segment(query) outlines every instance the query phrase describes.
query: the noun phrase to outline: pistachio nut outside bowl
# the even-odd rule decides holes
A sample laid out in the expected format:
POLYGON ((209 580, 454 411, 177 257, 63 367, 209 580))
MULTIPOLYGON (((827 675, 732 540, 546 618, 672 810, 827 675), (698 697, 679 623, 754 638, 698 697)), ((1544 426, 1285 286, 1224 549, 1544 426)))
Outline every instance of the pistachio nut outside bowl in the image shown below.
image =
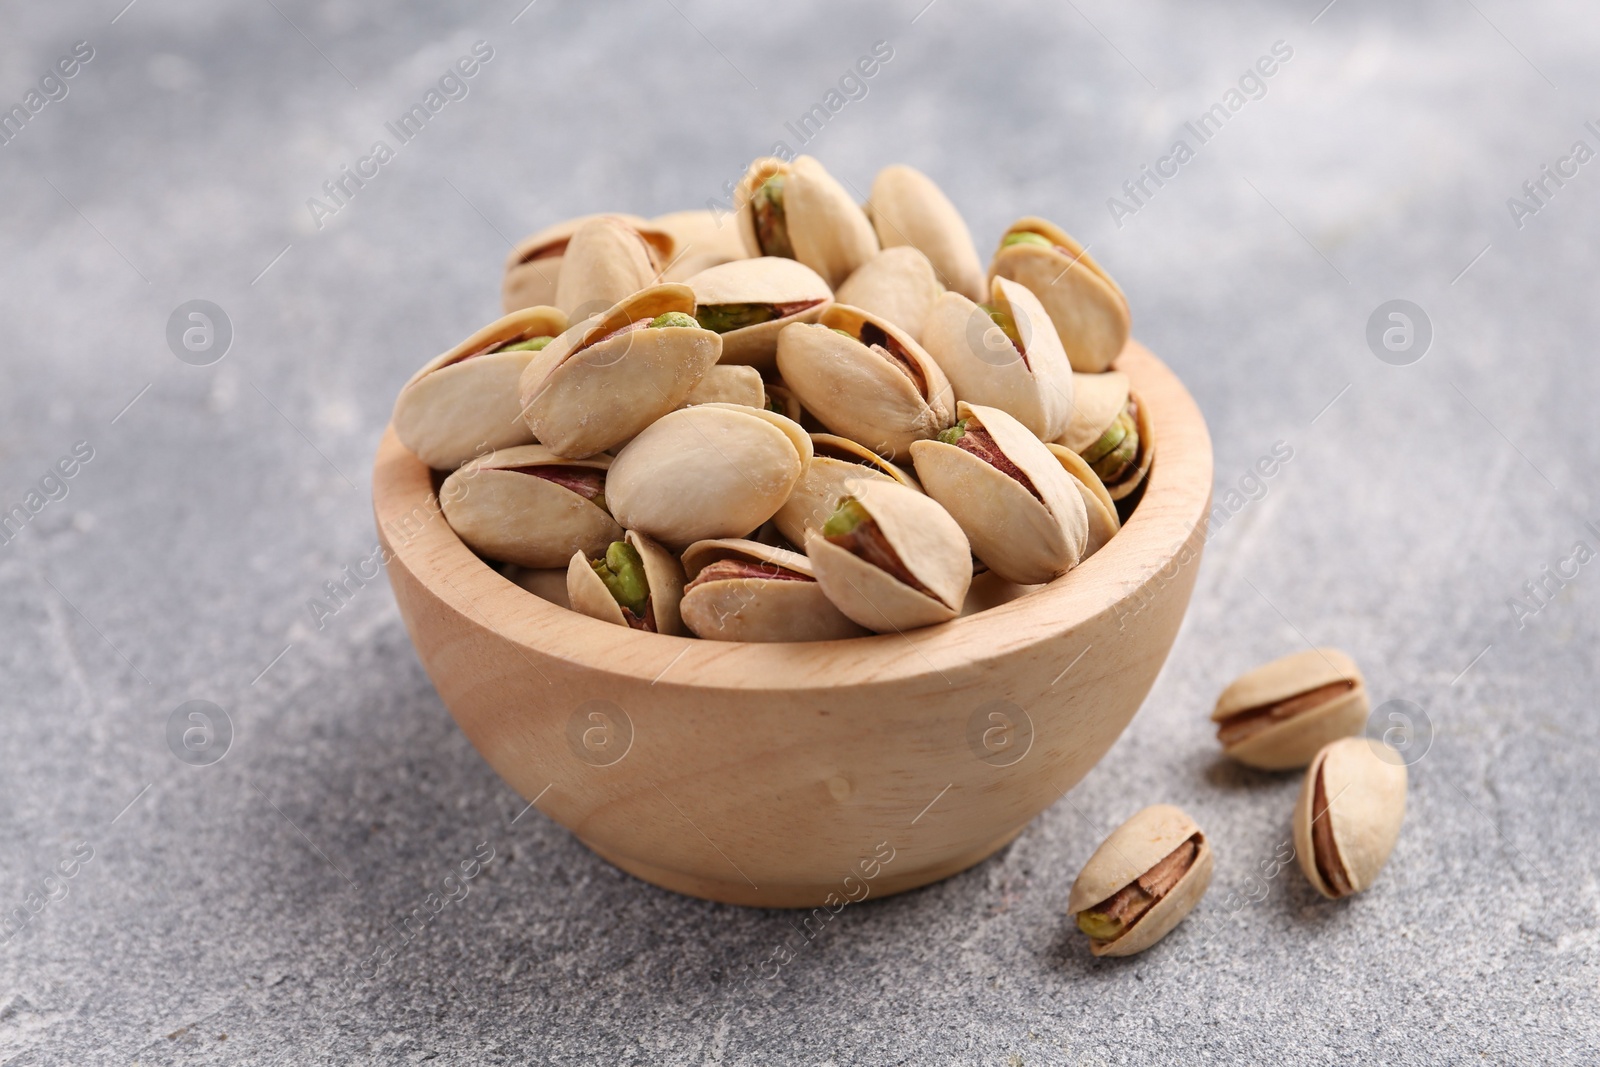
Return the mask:
POLYGON ((1116 361, 1147 405, 1159 450, 1142 502, 1118 535, 1080 566, 1044 588, 986 611, 922 630, 805 644, 739 644, 642 633, 591 619, 535 597, 482 563, 441 518, 432 473, 387 430, 374 465, 374 505, 395 598, 419 657, 460 727, 502 779, 603 858, 648 882, 696 897, 753 906, 812 907, 905 891, 967 869, 1002 847, 1085 775, 1124 730, 1151 687, 1176 637, 1198 570, 1212 483, 1211 445, 1203 417, 1179 380, 1143 347, 1131 341, 1116 361))

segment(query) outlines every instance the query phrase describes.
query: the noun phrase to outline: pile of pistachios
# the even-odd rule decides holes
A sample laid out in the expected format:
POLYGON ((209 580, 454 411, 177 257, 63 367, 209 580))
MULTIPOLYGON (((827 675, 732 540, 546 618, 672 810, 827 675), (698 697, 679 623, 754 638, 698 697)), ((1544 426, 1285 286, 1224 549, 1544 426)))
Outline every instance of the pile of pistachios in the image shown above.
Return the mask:
MULTIPOLYGON (((1291 819, 1292 855, 1314 890, 1335 901, 1369 889, 1396 845, 1405 812, 1408 768, 1400 753, 1385 742, 1362 736, 1370 707, 1363 676, 1350 656, 1334 648, 1316 648, 1277 659, 1240 676, 1220 694, 1212 715, 1225 756, 1251 767, 1272 772, 1306 768, 1291 819)), ((1144 951, 1176 927, 1202 899, 1212 877, 1213 855, 1209 839, 1190 816, 1169 804, 1144 808, 1110 834, 1091 857, 1074 884, 1067 906, 1096 956, 1125 956, 1144 951)), ((1276 854, 1267 862, 1271 878, 1291 856, 1276 854)))
POLYGON ((1031 216, 1005 230, 985 274, 967 224, 930 178, 902 164, 882 169, 862 206, 812 157, 757 159, 739 183, 732 215, 687 210, 651 220, 613 213, 570 220, 535 234, 514 248, 503 279, 504 316, 421 368, 400 391, 392 422, 400 441, 444 477, 438 491, 442 514, 462 541, 521 587, 597 619, 655 633, 737 641, 826 640, 933 625, 1018 596, 1061 577, 1113 538, 1140 499, 1156 451, 1149 416, 1124 375, 1110 369, 1130 336, 1128 304, 1120 289, 1067 232, 1031 216))

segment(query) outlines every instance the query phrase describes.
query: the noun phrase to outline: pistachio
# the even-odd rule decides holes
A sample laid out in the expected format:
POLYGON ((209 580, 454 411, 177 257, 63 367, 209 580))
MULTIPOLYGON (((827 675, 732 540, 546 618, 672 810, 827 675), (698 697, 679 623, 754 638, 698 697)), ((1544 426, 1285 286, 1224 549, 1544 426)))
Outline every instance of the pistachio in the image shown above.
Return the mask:
POLYGON ((1192 910, 1207 889, 1213 870, 1213 856, 1206 836, 1186 813, 1171 805, 1156 805, 1143 809, 1111 833, 1093 854, 1074 883, 1067 906, 1080 930, 1089 935, 1091 952, 1096 956, 1127 956, 1145 950, 1166 935, 1192 910))
MULTIPOLYGON (((530 307, 556 304, 556 289, 570 239, 582 225, 603 215, 587 215, 549 226, 518 242, 508 257, 502 284, 503 310, 508 313, 530 307)), ((647 227, 644 219, 633 215, 611 214, 612 218, 636 227, 647 227)))
POLYGON ((809 412, 833 433, 855 440, 892 459, 906 458, 912 441, 931 438, 950 423, 953 398, 948 381, 936 362, 901 329, 857 308, 835 303, 821 315, 816 325, 791 324, 779 334, 777 364, 785 382, 809 412))
POLYGON ((754 407, 767 407, 765 388, 759 372, 753 367, 738 365, 718 364, 709 368, 685 401, 685 406, 708 403, 728 403, 754 407))
POLYGON ((945 292, 934 304, 923 330, 923 345, 949 379, 958 398, 1009 412, 1043 440, 1055 439, 1068 429, 1072 418, 1075 383, 1068 359, 1052 322, 1034 294, 1021 285, 998 276, 990 281, 990 303, 979 306, 959 293, 945 292))
POLYGON ((801 155, 789 163, 773 157, 755 160, 747 171, 736 192, 740 231, 750 256, 775 256, 794 259, 815 271, 832 290, 878 250, 878 242, 871 223, 841 185, 813 157, 801 155))
POLYGON ((674 256, 663 268, 661 280, 665 282, 684 282, 708 268, 748 257, 736 219, 724 217, 723 213, 702 209, 669 213, 650 220, 648 227, 665 232, 674 242, 674 256))
POLYGON ((1384 743, 1364 737, 1348 737, 1328 743, 1312 760, 1306 772, 1293 816, 1294 844, 1301 869, 1314 888, 1325 897, 1335 899, 1368 889, 1385 865, 1395 845, 1404 816, 1408 771, 1398 753, 1384 743))
MULTIPOLYGON (((875 178, 869 196, 868 211, 883 249, 911 245, 926 256, 943 287, 978 301, 985 286, 982 267, 968 227, 952 203, 930 178, 910 166, 897 164, 883 168, 875 178)), ((854 303, 841 295, 841 302, 854 303)))
POLYGON ((542 445, 525 445, 500 450, 469 462, 447 477, 437 493, 445 519, 464 543, 484 557, 530 568, 563 567, 574 552, 597 554, 611 541, 622 537, 623 529, 607 511, 605 493, 610 457, 575 460, 563 458, 542 445))
POLYGON ((968 538, 976 555, 1001 577, 1018 584, 1036 584, 1050 581, 1077 565, 1086 549, 1088 537, 1087 511, 1075 480, 1026 426, 1003 410, 961 402, 957 406, 958 422, 936 440, 914 442, 910 450, 917 474, 926 491, 952 515, 968 538))
POLYGON ((670 327, 703 328, 694 315, 678 311, 671 311, 657 316, 649 322, 648 328, 656 329, 670 327))
POLYGON ((971 579, 971 550, 962 529, 938 503, 913 489, 893 482, 869 477, 852 480, 846 487, 849 493, 820 530, 811 530, 804 545, 824 594, 851 620, 875 632, 898 631, 957 618, 971 579))
POLYGON ((1098 476, 1082 457, 1064 446, 1051 442, 1046 447, 1066 471, 1073 477, 1085 506, 1088 526, 1088 536, 1082 559, 1087 559, 1107 543, 1121 528, 1115 504, 1098 476))
POLYGON ((680 609, 686 626, 699 637, 717 640, 763 642, 834 640, 864 635, 866 631, 844 616, 827 598, 816 580, 810 559, 799 553, 749 540, 721 539, 699 541, 687 548, 682 559, 689 578, 680 609))
POLYGON ((593 455, 628 440, 665 413, 681 406, 720 353, 720 337, 699 327, 690 314, 695 304, 692 290, 682 285, 660 285, 629 296, 604 314, 573 325, 530 359, 518 382, 524 419, 538 439, 560 455, 577 457, 593 455), (682 313, 683 319, 660 321, 673 312, 682 313))
POLYGON ((672 258, 674 247, 673 239, 662 231, 632 224, 616 216, 602 216, 588 220, 574 231, 566 246, 554 296, 554 304, 575 321, 612 306, 655 283, 662 267, 672 258))
POLYGON ((813 457, 801 479, 772 520, 780 534, 792 544, 803 545, 808 532, 821 528, 847 493, 846 484, 852 479, 863 477, 886 479, 917 489, 917 483, 905 472, 854 441, 831 434, 812 433, 813 457))
POLYGON ((990 267, 989 277, 1004 277, 1024 285, 1037 296, 1054 325, 1074 369, 1083 372, 1106 371, 1129 339, 1130 321, 1127 299, 1107 273, 1087 254, 1083 247, 1063 230, 1044 219, 1028 217, 1015 222, 1004 235, 990 267))
POLYGON ((1369 711, 1368 697, 1360 671, 1348 655, 1336 649, 1322 648, 1291 654, 1254 669, 1235 680, 1219 696, 1211 719, 1218 724, 1217 736, 1227 756, 1250 766, 1268 770, 1283 770, 1305 766, 1326 743, 1362 732, 1369 711))
POLYGON ((553 307, 535 307, 508 314, 422 367, 402 388, 394 406, 393 422, 398 438, 432 468, 451 471, 475 455, 531 442, 534 436, 521 417, 516 385, 532 356, 531 344, 566 329, 566 318, 553 307))
POLYGON ((792 322, 814 322, 833 298, 827 284, 810 268, 793 260, 768 256, 731 262, 702 272, 687 280, 697 299, 696 317, 702 327, 722 335, 722 363, 745 364, 769 370, 774 364, 778 333, 792 322))
POLYGON ((1071 422, 1057 441, 1079 453, 1100 477, 1124 522, 1131 513, 1147 478, 1157 448, 1149 416, 1123 374, 1110 372, 1102 374, 1073 374, 1074 411, 1071 422))
POLYGON ((673 411, 651 424, 622 449, 611 466, 607 495, 617 520, 676 549, 707 538, 744 537, 772 517, 791 492, 811 458, 811 440, 796 423, 763 409, 721 403, 708 403, 673 411))
POLYGON ((861 308, 899 327, 914 340, 919 340, 927 317, 934 303, 944 290, 926 256, 911 246, 903 245, 882 250, 855 271, 840 287, 836 295, 838 302, 861 308))
POLYGON ((591 559, 583 552, 573 553, 566 574, 567 594, 573 609, 596 619, 642 631, 676 635, 683 633, 679 608, 683 590, 683 571, 677 560, 653 540, 631 529, 622 540, 610 542, 599 557, 591 559))

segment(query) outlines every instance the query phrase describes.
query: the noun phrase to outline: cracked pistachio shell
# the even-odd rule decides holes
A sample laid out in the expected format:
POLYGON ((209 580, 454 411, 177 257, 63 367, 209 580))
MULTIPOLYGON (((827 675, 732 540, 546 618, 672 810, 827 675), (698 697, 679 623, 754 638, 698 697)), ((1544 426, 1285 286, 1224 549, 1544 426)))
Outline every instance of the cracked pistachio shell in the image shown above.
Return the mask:
POLYGON ((915 248, 903 246, 886 248, 854 272, 839 288, 836 298, 839 302, 860 308, 898 326, 915 340, 920 340, 925 321, 934 303, 944 291, 926 257, 915 248))
POLYGON ((677 549, 703 539, 746 536, 767 521, 786 500, 811 459, 811 440, 797 424, 765 409, 712 402, 674 411, 651 424, 619 452, 608 475, 607 498, 618 521, 677 549))
POLYGON ((836 288, 880 249, 871 221, 843 187, 814 157, 802 155, 788 163, 770 156, 752 162, 736 191, 740 233, 750 257, 768 255, 759 242, 752 203, 753 194, 772 176, 783 174, 783 211, 793 257, 819 274, 831 289, 836 288))
POLYGON ((797 423, 802 423, 803 419, 807 418, 799 401, 783 382, 779 380, 766 383, 764 387, 766 402, 763 406, 778 413, 797 423))
POLYGON ((918 170, 900 163, 883 168, 874 179, 867 209, 883 249, 908 245, 922 252, 930 262, 943 287, 962 294, 978 302, 984 289, 983 269, 970 232, 959 212, 934 182, 918 170))
POLYGON ((1010 582, 990 570, 985 569, 974 575, 961 611, 962 617, 978 613, 1022 597, 1044 586, 1041 585, 1027 585, 1010 582))
POLYGON ((1081 561, 1088 558, 1106 544, 1120 529, 1120 523, 1114 502, 1097 475, 1082 457, 1064 446, 1051 442, 1045 446, 1062 466, 1074 479, 1085 506, 1088 529, 1086 546, 1081 561))
POLYGON ((1146 873, 1187 840, 1198 836, 1198 849, 1192 865, 1179 881, 1117 938, 1110 941, 1090 940, 1094 956, 1128 956, 1145 950, 1170 932, 1194 908, 1209 886, 1215 862, 1208 841, 1193 819, 1180 809, 1169 804, 1146 807, 1113 831, 1091 856, 1072 887, 1067 907, 1073 917, 1103 902, 1146 873))
POLYGON ((1017 468, 1039 494, 1032 493, 1021 481, 970 451, 937 440, 917 441, 910 448, 918 477, 927 493, 942 505, 961 526, 978 557, 1001 577, 1019 584, 1039 584, 1055 579, 1079 563, 1086 547, 1088 535, 1087 511, 1075 479, 1025 425, 1001 409, 961 403, 957 404, 957 421, 966 420, 969 429, 987 430, 1005 459, 1017 468))
POLYGON ((1053 322, 1074 369, 1085 373, 1107 370, 1129 339, 1131 323, 1127 300, 1118 286, 1069 234, 1049 221, 1035 217, 1024 217, 1008 228, 990 266, 990 277, 1004 277, 1024 285, 1035 293, 1053 322), (1005 236, 1022 232, 1038 234, 1050 242, 1049 246, 1030 243, 1004 245, 1005 236))
POLYGON ((709 403, 726 403, 754 407, 765 407, 765 387, 758 370, 748 366, 719 364, 710 367, 685 401, 685 406, 709 403))
POLYGON ((720 306, 749 304, 804 305, 784 316, 722 333, 722 362, 769 369, 774 365, 778 333, 792 322, 815 322, 834 297, 828 286, 814 270, 795 260, 766 256, 726 263, 701 272, 686 281, 695 294, 698 314, 705 314, 720 306))
POLYGON ((1148 409, 1136 394, 1130 394, 1130 398, 1136 405, 1135 415, 1139 438, 1137 465, 1134 471, 1112 485, 1105 486, 1114 501, 1118 502, 1120 515, 1125 519, 1131 508, 1127 502, 1132 494, 1143 485, 1151 467, 1156 447, 1152 423, 1148 409))
POLYGON ((899 631, 946 621, 957 617, 972 578, 971 548, 960 527, 944 508, 923 493, 892 481, 868 477, 853 480, 846 488, 881 532, 884 540, 925 593, 855 554, 827 540, 818 529, 807 533, 805 549, 825 594, 848 618, 876 633, 899 631))
POLYGON ((574 321, 599 313, 657 282, 661 268, 671 260, 674 253, 674 240, 663 231, 630 223, 615 216, 602 216, 585 221, 572 235, 566 247, 552 302, 574 321))
POLYGON ((687 285, 659 285, 630 296, 603 314, 571 326, 530 360, 519 382, 523 417, 538 439, 560 455, 577 457, 593 455, 626 441, 664 414, 682 405, 720 354, 720 337, 697 327, 674 326, 634 329, 611 337, 612 332, 672 311, 693 314, 695 297, 687 285))
MULTIPOLYGON (((507 313, 529 307, 555 304, 557 283, 561 272, 567 246, 573 234, 584 224, 603 215, 586 215, 549 226, 519 241, 507 258, 502 284, 502 306, 507 313)), ((611 214, 628 225, 646 226, 645 220, 638 216, 623 214, 611 214)))
POLYGON ((835 303, 822 314, 816 324, 791 324, 780 333, 777 360, 779 373, 805 410, 833 433, 855 440, 892 459, 906 459, 911 442, 932 437, 951 424, 954 399, 947 378, 934 360, 900 328, 858 308, 835 303), (867 325, 882 331, 888 344, 899 350, 913 370, 911 374, 858 339, 867 325))
POLYGON ((1370 707, 1361 672, 1350 657, 1337 649, 1325 648, 1298 652, 1267 663, 1239 677, 1220 694, 1211 717, 1218 724, 1225 755, 1250 766, 1268 770, 1283 770, 1303 767, 1330 741, 1362 733, 1370 707))
POLYGON ((735 217, 729 214, 702 209, 668 213, 650 220, 649 227, 665 233, 674 240, 674 257, 663 266, 662 280, 668 282, 684 282, 699 272, 724 263, 748 258, 735 217))
POLYGON ((606 472, 612 461, 603 455, 581 460, 565 459, 540 444, 508 448, 472 460, 446 477, 437 494, 447 522, 465 544, 484 557, 530 568, 564 567, 574 551, 596 553, 622 536, 622 527, 599 505, 557 482, 518 470, 527 467, 547 467, 606 472))
POLYGON ((902 469, 855 442, 832 434, 811 434, 813 457, 801 479, 772 520, 778 531, 790 544, 803 545, 808 531, 820 529, 837 508, 839 500, 847 494, 846 483, 854 478, 864 477, 891 480, 915 489, 920 489, 915 480, 902 469))
POLYGON ((1397 840, 1405 810, 1408 770, 1399 753, 1382 742, 1364 737, 1349 737, 1329 743, 1314 757, 1306 772, 1293 816, 1293 834, 1298 863, 1313 887, 1326 898, 1335 899, 1368 889, 1386 863, 1397 840), (1349 888, 1343 890, 1323 872, 1335 878, 1342 876, 1349 888), (1328 819, 1328 831, 1318 834, 1316 823, 1328 819), (1317 781, 1321 776, 1323 801, 1317 801, 1317 781), (1319 843, 1330 843, 1333 848, 1319 848, 1319 843))
POLYGON ((1042 440, 1053 440, 1070 427, 1076 383, 1056 330, 1032 291, 1003 277, 991 280, 990 303, 1010 317, 1022 344, 1020 349, 984 309, 959 293, 947 292, 936 301, 923 328, 922 343, 946 374, 958 399, 1002 409, 1013 415, 1042 440))
POLYGON ((1130 383, 1128 377, 1120 372, 1111 371, 1097 374, 1073 373, 1073 405, 1071 419, 1065 430, 1053 440, 1081 454, 1092 446, 1126 406, 1130 396, 1130 383))
MULTIPOLYGON (((623 539, 639 553, 643 566, 656 628, 653 632, 670 635, 683 635, 680 608, 685 574, 677 559, 652 539, 629 529, 623 539)), ((565 574, 567 595, 572 609, 590 617, 621 626, 629 625, 621 608, 603 581, 591 566, 590 560, 604 557, 606 548, 594 553, 574 552, 565 574)))
POLYGON ((508 314, 422 367, 399 392, 392 419, 397 437, 431 468, 451 471, 477 454, 533 442, 533 435, 522 419, 517 389, 522 372, 535 353, 529 350, 492 352, 485 350, 542 336, 554 337, 567 329, 566 317, 553 307, 533 307, 508 314))
POLYGON ((567 571, 563 568, 529 568, 516 565, 507 565, 502 573, 508 580, 543 600, 570 609, 570 602, 567 591, 567 571))
POLYGON ((862 636, 867 632, 844 616, 827 598, 815 578, 809 558, 796 552, 744 539, 715 539, 698 541, 683 552, 684 567, 691 583, 712 563, 731 561, 777 568, 803 576, 807 580, 777 579, 755 576, 713 578, 696 585, 684 595, 681 608, 685 625, 700 638, 729 641, 774 642, 833 640, 862 636))

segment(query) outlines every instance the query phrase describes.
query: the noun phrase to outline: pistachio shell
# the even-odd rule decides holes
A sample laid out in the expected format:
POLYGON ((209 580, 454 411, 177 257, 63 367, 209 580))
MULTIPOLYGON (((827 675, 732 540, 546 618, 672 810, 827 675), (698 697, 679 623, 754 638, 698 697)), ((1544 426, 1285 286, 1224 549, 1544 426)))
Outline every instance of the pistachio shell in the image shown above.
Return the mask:
POLYGON ((1082 559, 1087 559, 1107 543, 1121 528, 1115 505, 1098 476, 1081 456, 1064 446, 1051 442, 1045 446, 1076 482, 1085 506, 1088 526, 1088 536, 1082 559))
POLYGON ((808 533, 805 546, 819 583, 830 600, 850 619, 875 632, 899 631, 945 621, 957 617, 971 579, 971 550, 962 529, 939 504, 918 491, 890 481, 871 477, 852 480, 847 489, 876 525, 884 540, 913 578, 929 592, 924 593, 850 551, 829 541, 818 529, 808 533))
POLYGON ((1362 675, 1352 659, 1337 649, 1325 648, 1294 653, 1263 665, 1239 677, 1220 694, 1211 718, 1218 723, 1225 754, 1247 765, 1268 770, 1281 770, 1303 767, 1330 741, 1362 733, 1370 707, 1362 675))
POLYGON ((744 537, 770 518, 787 498, 811 459, 811 441, 796 423, 761 408, 712 403, 675 410, 649 426, 623 448, 612 465, 607 484, 607 498, 618 521, 676 548, 705 538, 744 537))
POLYGON ((768 256, 730 262, 703 271, 686 281, 695 293, 699 312, 724 305, 753 304, 789 305, 811 304, 782 317, 721 333, 723 346, 721 360, 725 364, 745 364, 767 369, 774 364, 778 333, 791 322, 815 322, 833 298, 829 287, 812 269, 794 260, 768 256))
POLYGON ((779 380, 766 383, 764 387, 766 402, 763 406, 797 423, 803 424, 803 420, 808 419, 798 399, 786 385, 779 380))
POLYGON ((516 469, 527 467, 553 467, 606 472, 612 461, 606 456, 577 460, 565 459, 541 445, 524 445, 498 451, 468 462, 446 478, 437 493, 445 519, 465 544, 484 557, 532 568, 563 567, 574 551, 595 553, 622 536, 622 528, 604 508, 556 482, 516 469))
POLYGON ((709 403, 726 403, 754 407, 765 407, 765 390, 759 371, 753 367, 737 365, 718 364, 709 367, 704 375, 685 401, 685 406, 709 403))
POLYGON ((810 560, 799 553, 749 540, 717 539, 697 541, 684 552, 683 561, 691 585, 708 565, 722 561, 738 561, 757 565, 768 564, 806 577, 806 581, 748 576, 711 579, 694 586, 684 595, 681 607, 685 625, 699 637, 716 640, 763 642, 833 640, 861 636, 867 632, 834 608, 815 579, 810 560))
POLYGON ((1080 454, 1094 444, 1126 406, 1130 396, 1130 381, 1124 373, 1114 371, 1096 374, 1073 373, 1073 407, 1071 419, 1065 431, 1054 440, 1080 454))
POLYGON ((1006 233, 1030 232, 1042 235, 1052 243, 1049 247, 1027 243, 1004 246, 1004 241, 994 257, 989 274, 1014 280, 1033 291, 1051 318, 1075 370, 1092 373, 1106 370, 1127 342, 1131 328, 1127 300, 1110 276, 1063 230, 1044 219, 1029 216, 1013 224, 1006 233))
POLYGON ((486 352, 489 348, 542 336, 554 337, 566 329, 566 317, 553 307, 533 307, 506 315, 419 369, 399 392, 392 420, 398 438, 432 469, 452 470, 475 455, 531 442, 534 436, 522 419, 517 389, 520 375, 535 353, 527 350, 486 352))
POLYGON ((923 488, 956 519, 972 545, 974 553, 1001 577, 1021 585, 1048 582, 1078 565, 1089 539, 1086 509, 1075 480, 1040 441, 1023 424, 1003 410, 959 402, 957 415, 971 430, 986 429, 1001 454, 1031 483, 1038 497, 1019 480, 972 452, 937 440, 914 442, 910 451, 923 488))
POLYGON ((899 163, 883 168, 874 179, 869 198, 868 211, 883 249, 909 245, 925 254, 944 286, 975 301, 980 300, 984 287, 983 269, 969 229, 956 208, 934 182, 918 170, 899 163))
POLYGON ((555 291, 554 304, 575 321, 603 311, 655 283, 661 268, 673 257, 674 241, 666 233, 652 228, 633 225, 614 216, 601 216, 583 223, 572 235, 567 245, 555 291))
POLYGON ((846 483, 856 477, 877 477, 899 482, 912 488, 920 488, 914 480, 900 468, 853 441, 832 434, 812 434, 813 458, 787 500, 773 517, 773 522, 782 536, 792 544, 803 546, 807 532, 821 528, 837 507, 840 499, 847 494, 846 483))
POLYGON ((570 600, 567 590, 567 568, 529 568, 516 565, 507 565, 503 572, 504 577, 541 599, 561 607, 570 609, 570 600))
POLYGON ((753 194, 773 175, 784 175, 783 207, 793 258, 816 271, 831 288, 836 288, 878 251, 878 240, 870 222, 848 193, 815 158, 803 155, 787 163, 772 156, 753 161, 736 191, 740 230, 746 249, 752 257, 766 255, 758 240, 752 201, 753 194))
MULTIPOLYGON (((683 595, 684 575, 678 560, 652 539, 631 530, 625 534, 625 541, 638 552, 642 562, 649 591, 650 613, 655 619, 655 632, 668 635, 680 635, 684 632, 680 614, 680 603, 683 595)), ((603 549, 597 553, 573 553, 566 572, 566 589, 572 610, 615 625, 628 626, 627 619, 618 603, 590 563, 591 556, 597 559, 605 554, 603 549)))
POLYGON ((840 287, 836 295, 839 302, 860 308, 898 326, 915 340, 920 340, 925 320, 934 304, 944 290, 926 256, 913 247, 903 245, 881 251, 855 271, 840 287))
POLYGON ((1349 737, 1329 743, 1314 757, 1306 772, 1293 817, 1294 842, 1300 867, 1317 892, 1332 899, 1369 889, 1391 854, 1404 818, 1408 770, 1398 752, 1381 742, 1363 737, 1349 737), (1315 822, 1328 819, 1333 851, 1319 850, 1315 822), (1349 890, 1344 890, 1324 876, 1324 870, 1345 877, 1349 890), (1322 803, 1317 800, 1318 776, 1322 781, 1322 803))
POLYGON ((664 232, 674 240, 674 252, 671 260, 663 265, 662 280, 666 282, 685 282, 697 273, 718 265, 747 257, 736 218, 729 214, 702 209, 668 213, 650 220, 649 227, 664 232))
POLYGON ((1143 486, 1153 461, 1156 445, 1153 433, 1153 427, 1147 407, 1141 402, 1136 394, 1131 394, 1130 399, 1135 405, 1136 422, 1140 438, 1137 465, 1133 473, 1106 488, 1114 501, 1118 502, 1119 514, 1126 520, 1135 500, 1131 495, 1143 486))
POLYGON ((681 406, 720 354, 720 337, 697 327, 672 326, 638 329, 608 337, 613 331, 671 311, 693 313, 693 291, 682 285, 659 285, 624 299, 602 316, 590 318, 569 328, 530 360, 519 382, 523 416, 538 439, 560 455, 590 456, 629 439, 665 413, 681 406))
POLYGON ((1166 935, 1195 907, 1209 885, 1214 863, 1207 838, 1190 816, 1177 807, 1162 804, 1146 807, 1113 831, 1095 851, 1075 881, 1066 907, 1073 917, 1105 901, 1148 872, 1186 841, 1198 837, 1198 848, 1192 864, 1175 885, 1146 910, 1118 937, 1110 941, 1090 940, 1094 956, 1127 956, 1145 950, 1166 935))
POLYGON ((1042 587, 1041 585, 1026 585, 1010 582, 993 572, 986 569, 979 573, 975 573, 964 601, 961 613, 962 617, 978 613, 1022 597, 1042 587))
MULTIPOLYGON (((549 226, 518 242, 507 258, 502 285, 503 308, 507 313, 529 307, 555 304, 557 285, 569 239, 585 222, 604 216, 586 215, 549 226)), ((638 216, 612 213, 612 217, 631 225, 644 226, 646 221, 638 216)))
POLYGON ((1055 328, 1036 297, 1024 287, 1003 277, 991 280, 990 303, 1011 318, 1021 343, 1021 350, 985 310, 959 293, 942 294, 930 312, 923 331, 923 345, 947 375, 958 399, 1002 409, 1013 415, 1042 440, 1052 440, 1067 430, 1072 419, 1075 380, 1055 328))
POLYGON ((777 363, 783 379, 808 412, 834 433, 857 441, 892 459, 905 459, 912 441, 932 437, 951 423, 953 398, 947 379, 934 360, 902 330, 880 318, 853 307, 835 303, 821 315, 817 324, 792 324, 780 332, 777 363), (921 382, 856 338, 868 323, 882 332, 904 355, 921 382), (845 329, 851 336, 839 335, 835 329, 845 329))

